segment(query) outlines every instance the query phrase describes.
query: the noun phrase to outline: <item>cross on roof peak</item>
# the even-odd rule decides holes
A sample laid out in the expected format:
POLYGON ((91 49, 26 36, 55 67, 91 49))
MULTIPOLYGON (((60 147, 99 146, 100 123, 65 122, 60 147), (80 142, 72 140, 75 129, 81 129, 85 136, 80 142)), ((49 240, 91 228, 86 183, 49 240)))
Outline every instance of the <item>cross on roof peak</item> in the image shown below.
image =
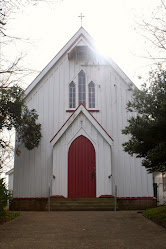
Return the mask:
POLYGON ((82 18, 86 16, 81 15, 83 14, 81 12, 80 16, 78 16, 81 20, 81 28, 82 26, 82 18))

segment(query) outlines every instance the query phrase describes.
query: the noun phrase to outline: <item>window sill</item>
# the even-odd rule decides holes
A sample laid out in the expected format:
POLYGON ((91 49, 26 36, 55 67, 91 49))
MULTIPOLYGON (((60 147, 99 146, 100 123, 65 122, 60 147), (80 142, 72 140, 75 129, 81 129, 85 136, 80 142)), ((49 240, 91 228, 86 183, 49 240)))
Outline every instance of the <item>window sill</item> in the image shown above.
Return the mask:
MULTIPOLYGON (((99 110, 95 109, 86 109, 90 112, 99 112, 99 110)), ((67 112, 75 112, 76 109, 69 109, 67 110, 65 111, 67 112)))

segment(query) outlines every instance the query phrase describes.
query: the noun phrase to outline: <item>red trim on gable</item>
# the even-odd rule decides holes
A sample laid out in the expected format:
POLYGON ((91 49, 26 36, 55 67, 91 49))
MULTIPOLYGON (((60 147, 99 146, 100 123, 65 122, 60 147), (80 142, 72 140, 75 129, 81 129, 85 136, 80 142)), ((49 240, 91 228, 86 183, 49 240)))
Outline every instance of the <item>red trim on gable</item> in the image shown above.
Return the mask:
MULTIPOLYGON (((57 64, 58 60, 60 60, 63 55, 69 51, 72 47, 80 38, 82 36, 91 47, 93 47, 93 49, 95 49, 94 45, 85 37, 83 33, 82 32, 74 42, 73 40, 73 42, 68 49, 66 49, 59 59, 56 61, 57 64)), ((75 34, 65 45, 64 47, 63 45, 63 47, 50 62, 50 64, 52 60, 53 61, 55 58, 56 57, 57 57, 59 53, 63 50, 70 41, 74 38, 81 28, 75 33, 75 34)))
MULTIPOLYGON (((88 112, 99 112, 99 110, 90 110, 89 108, 88 112)), ((75 112, 75 110, 66 110, 66 112, 75 112)))
MULTIPOLYGON (((90 114, 100 126, 111 139, 113 142, 114 140, 112 138, 102 126, 90 112, 89 111, 90 114)), ((86 108, 86 107, 84 108, 88 111, 86 108)))
POLYGON ((99 112, 99 110, 87 110, 90 112, 99 112))
POLYGON ((94 117, 90 112, 91 111, 88 111, 88 109, 81 103, 72 114, 66 121, 54 136, 50 141, 50 144, 56 136, 65 125, 74 114, 81 105, 86 109, 96 122, 97 122, 104 131, 111 139, 113 142, 114 140, 112 138, 101 125, 94 117))
MULTIPOLYGON (((25 90, 25 93, 27 89, 32 85, 35 80, 37 80, 37 79, 48 66, 61 52, 67 45, 77 34, 77 32, 78 34, 81 28, 82 30, 82 26, 72 37, 63 47, 53 58, 41 71, 35 78, 32 82, 25 90)), ((93 49, 95 49, 94 45, 85 37, 83 33, 81 33, 77 39, 72 43, 68 49, 66 49, 59 59, 54 63, 56 63, 60 60, 63 55, 69 51, 74 44, 75 43, 78 41, 81 36, 82 36, 93 49)), ((93 39, 85 29, 83 28, 85 31, 91 38, 93 41, 93 39)), ((51 71, 51 69, 53 66, 47 71, 47 74, 50 69, 51 71)), ((38 80, 37 85, 39 82, 38 80)), ((34 88, 36 85, 35 83, 35 85, 34 88)))
POLYGON ((66 121, 58 131, 50 141, 50 144, 56 136, 64 126, 73 115, 77 110, 78 109, 80 105, 76 108, 76 109, 72 114, 66 121))
MULTIPOLYGON (((78 41, 81 36, 85 39, 90 46, 94 48, 94 47, 85 36, 81 33, 79 36, 71 45, 63 54, 62 57, 64 54, 64 53, 68 52, 74 44, 78 41)), ((65 46, 60 50, 61 51, 65 46)), ((59 51, 58 55, 60 53, 59 51)))
POLYGON ((75 110, 66 110, 66 112, 70 112, 71 113, 75 112, 75 110))

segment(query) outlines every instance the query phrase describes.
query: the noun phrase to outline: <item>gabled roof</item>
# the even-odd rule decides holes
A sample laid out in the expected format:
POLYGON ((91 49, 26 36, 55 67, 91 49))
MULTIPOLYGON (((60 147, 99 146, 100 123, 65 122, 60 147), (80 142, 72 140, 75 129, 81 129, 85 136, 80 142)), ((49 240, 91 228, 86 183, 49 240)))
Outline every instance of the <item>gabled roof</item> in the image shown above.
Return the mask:
MULTIPOLYGON (((93 50, 95 50, 94 41, 90 35, 88 33, 82 26, 75 34, 67 43, 59 52, 48 64, 34 80, 25 91, 25 95, 28 95, 31 91, 40 81, 55 64, 64 54, 65 53, 70 52, 73 47, 79 42, 80 38, 84 39, 84 41, 86 41, 89 47, 93 50)), ((133 82, 129 79, 126 75, 111 58, 105 58, 107 61, 114 69, 125 81, 126 83, 134 86, 133 82)))
POLYGON ((104 138, 112 147, 113 143, 113 139, 111 137, 99 123, 85 107, 83 104, 80 104, 76 110, 73 113, 67 120, 60 129, 51 140, 50 143, 52 143, 54 145, 62 136, 65 132, 70 126, 78 116, 81 112, 86 116, 86 117, 92 124, 96 129, 104 138))
POLYGON ((67 43, 58 53, 48 64, 40 73, 34 80, 27 88, 25 91, 25 95, 28 95, 31 91, 39 82, 46 74, 55 64, 64 54, 65 53, 70 51, 75 44, 76 43, 78 42, 81 37, 85 39, 89 45, 93 47, 94 42, 91 36, 87 33, 83 27, 81 27, 75 34, 67 43))

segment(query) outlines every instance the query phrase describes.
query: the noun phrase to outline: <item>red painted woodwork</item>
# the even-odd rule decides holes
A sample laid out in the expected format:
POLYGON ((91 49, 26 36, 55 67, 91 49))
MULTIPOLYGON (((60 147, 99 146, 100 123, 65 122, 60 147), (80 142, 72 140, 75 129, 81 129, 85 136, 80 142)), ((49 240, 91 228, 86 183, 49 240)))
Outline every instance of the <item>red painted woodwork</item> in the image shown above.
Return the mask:
POLYGON ((82 104, 80 104, 71 115, 62 126, 59 130, 54 136, 51 140, 50 143, 52 142, 57 135, 62 129, 71 118, 81 105, 84 106, 84 107, 89 113, 92 117, 104 131, 107 135, 108 136, 110 137, 113 142, 114 140, 112 138, 107 132, 101 125, 94 117, 91 113, 91 112, 87 110, 85 106, 82 104))
MULTIPOLYGON (((92 109, 87 109, 89 113, 90 112, 99 112, 99 110, 92 110, 94 109, 90 110, 92 109)), ((66 112, 71 112, 72 113, 76 111, 74 110, 66 110, 66 112)))
POLYGON ((87 138, 83 136, 80 136, 74 140, 71 145, 69 149, 68 156, 68 197, 74 198, 89 197, 96 197, 96 169, 95 150, 93 144, 87 138))

